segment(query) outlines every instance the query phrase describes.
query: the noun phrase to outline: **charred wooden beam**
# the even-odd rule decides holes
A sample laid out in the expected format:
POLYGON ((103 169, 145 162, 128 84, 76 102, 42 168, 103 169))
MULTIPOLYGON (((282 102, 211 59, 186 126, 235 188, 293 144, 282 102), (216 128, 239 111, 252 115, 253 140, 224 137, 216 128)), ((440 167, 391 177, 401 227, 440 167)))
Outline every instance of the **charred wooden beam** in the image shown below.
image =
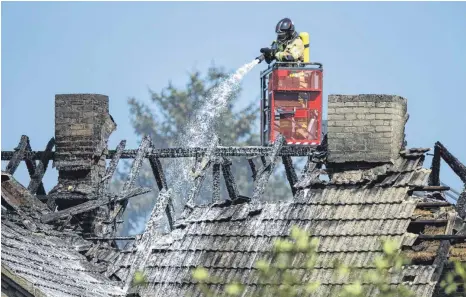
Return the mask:
POLYGON ((298 181, 298 178, 295 170, 293 165, 292 158, 289 156, 282 156, 282 160, 284 165, 287 178, 288 179, 293 196, 296 195, 297 190, 295 186, 295 185, 298 181))
POLYGON ((417 238, 423 240, 429 241, 444 240, 466 240, 466 235, 428 235, 422 234, 417 237, 417 238))
POLYGON ((106 168, 105 178, 104 176, 105 180, 104 182, 105 184, 104 188, 107 189, 114 174, 117 168, 120 159, 126 145, 126 140, 122 140, 117 147, 115 153, 112 158, 107 169, 106 168))
POLYGON ((92 200, 86 202, 73 207, 68 208, 63 210, 48 214, 41 217, 41 222, 47 223, 61 219, 68 218, 69 216, 76 215, 82 213, 91 211, 97 208, 105 205, 111 202, 118 202, 126 200, 133 197, 141 195, 147 193, 152 190, 148 188, 138 188, 136 189, 132 189, 129 191, 124 192, 119 196, 112 195, 112 199, 108 199, 108 197, 100 197, 100 199, 92 200))
POLYGON ((272 151, 270 155, 268 166, 264 166, 264 170, 258 172, 258 177, 255 182, 255 186, 253 191, 252 200, 253 203, 256 203, 260 201, 260 199, 265 191, 266 186, 271 175, 272 174, 278 159, 281 150, 286 142, 283 135, 279 134, 272 147, 272 151))
MULTIPOLYGON (((148 159, 155 179, 159 190, 160 191, 164 190, 162 189, 168 190, 168 186, 161 162, 159 158, 154 156, 149 156, 148 159)), ((174 213, 175 213, 172 199, 167 204, 165 211, 167 218, 168 223, 170 230, 174 230, 174 213)))
POLYGON ((175 220, 174 216, 175 212, 175 211, 172 198, 170 198, 165 209, 166 216, 167 218, 168 224, 170 231, 174 230, 175 220))
POLYGON ((446 149, 440 142, 436 142, 435 146, 439 148, 440 150, 440 155, 442 158, 466 185, 466 166, 463 164, 446 149))
POLYGON ((98 189, 99 194, 101 197, 108 196, 109 202, 102 215, 104 216, 98 219, 105 225, 102 230, 98 224, 95 225, 94 235, 104 236, 104 234, 112 234, 116 232, 118 223, 117 224, 117 220, 113 220, 112 224, 104 223, 110 221, 109 219, 111 215, 115 208, 114 202, 109 194, 110 192, 110 183, 117 168, 123 151, 126 145, 126 140, 122 140, 118 145, 116 149, 116 152, 113 156, 106 170, 98 189))
POLYGON ((194 186, 191 189, 189 193, 188 199, 186 204, 190 207, 192 207, 194 202, 200 191, 204 180, 206 176, 207 170, 210 166, 216 159, 213 154, 220 141, 216 136, 214 138, 210 145, 206 155, 204 156, 197 156, 193 169, 194 186))
POLYGON ((220 201, 220 167, 221 165, 218 161, 214 162, 212 170, 213 178, 212 177, 213 185, 212 192, 213 198, 212 196, 213 203, 220 201))
MULTIPOLYGON (((29 176, 32 182, 32 180, 34 175, 35 175, 37 168, 36 161, 34 161, 28 158, 26 158, 24 159, 28 172, 29 176)), ((25 149, 24 152, 31 152, 32 150, 30 144, 30 142, 28 141, 25 149)), ((39 186, 42 186, 42 192, 45 192, 45 190, 42 183, 41 182, 39 186)), ((31 194, 35 194, 34 192, 31 194)), ((37 192, 37 189, 36 190, 37 192)))
POLYGON ((464 190, 458 198, 456 205, 456 211, 457 211, 459 216, 463 219, 466 219, 466 185, 464 189, 464 190))
MULTIPOLYGON (((46 148, 42 157, 39 161, 39 167, 40 169, 43 164, 43 169, 42 180, 49 165, 49 161, 53 159, 50 158, 53 153, 52 149, 56 146, 56 142, 54 137, 52 137, 49 141, 46 146, 46 148)), ((41 188, 40 186, 37 194, 46 194, 45 189, 44 190, 42 193, 41 188)))
MULTIPOLYGON (((159 158, 153 156, 149 156, 149 162, 158 187, 160 192, 162 189, 168 190, 168 187, 165 174, 160 160, 159 158)), ((173 201, 169 200, 165 211, 167 218, 168 223, 170 230, 174 230, 174 212, 173 201)))
POLYGON ((262 162, 262 166, 266 166, 267 165, 267 161, 265 156, 262 156, 260 157, 262 162))
POLYGON ((168 189, 166 178, 163 170, 161 162, 159 158, 154 156, 148 156, 149 160, 152 171, 157 183, 159 190, 164 189, 162 188, 168 189))
POLYGON ((448 256, 451 245, 450 241, 446 240, 444 240, 440 242, 440 245, 436 252, 436 256, 432 264, 432 266, 436 268, 435 269, 433 275, 432 274, 432 279, 437 281, 439 280, 441 276, 443 271, 444 265, 448 260, 448 256))
MULTIPOLYGON (((116 170, 123 151, 126 145, 126 140, 122 140, 119 144, 116 149, 116 152, 111 160, 107 169, 106 170, 105 175, 103 179, 102 195, 106 195, 110 190, 110 182, 116 170)), ((109 207, 107 210, 107 214, 109 217, 110 213, 110 209, 113 209, 113 203, 110 203, 109 207)), ((115 221, 114 228, 116 228, 116 223, 115 221)), ((108 196, 109 198, 110 200, 110 196, 108 196)))
POLYGON ((44 176, 50 160, 50 155, 55 144, 55 139, 51 138, 48 143, 44 152, 44 154, 38 164, 34 171, 34 173, 31 177, 31 180, 28 186, 28 190, 33 194, 42 195, 46 194, 43 184, 42 180, 44 176))
MULTIPOLYGON (((26 152, 23 157, 23 159, 26 159, 27 158, 34 161, 39 160, 42 158, 45 153, 44 151, 32 151, 30 152, 26 152)), ((1 154, 1 160, 4 161, 9 161, 13 159, 15 152, 16 151, 2 151, 1 154)), ((55 154, 53 151, 51 158, 53 159, 55 154)))
POLYGON ((68 224, 70 223, 73 218, 72 214, 71 216, 70 214, 63 223, 58 227, 58 231, 63 231, 68 224))
MULTIPOLYGON (((150 148, 151 142, 150 137, 147 135, 143 137, 143 138, 140 144, 135 157, 132 165, 127 179, 123 186, 122 191, 123 195, 132 189, 137 178, 146 154, 150 148)), ((109 218, 109 220, 115 220, 119 216, 120 212, 126 208, 128 201, 124 199, 121 204, 116 205, 115 209, 114 209, 109 218)))
MULTIPOLYGON (((218 146, 214 151, 214 156, 243 156, 247 157, 262 156, 269 156, 273 151, 273 147, 252 146, 236 147, 228 147, 218 146)), ((204 147, 200 148, 175 148, 153 149, 145 155, 146 157, 153 156, 160 158, 168 158, 191 157, 202 156, 206 155, 209 149, 204 147)), ((279 152, 279 156, 309 156, 315 154, 315 148, 303 146, 302 147, 288 146, 284 146, 282 150, 279 152)), ((122 159, 133 159, 137 156, 138 149, 130 149, 128 150, 124 150, 121 156, 122 159)), ((29 158, 32 160, 40 160, 44 153, 43 151, 33 151, 25 154, 24 158, 29 158)), ((1 151, 1 160, 12 160, 14 153, 14 151, 1 151)), ((107 159, 111 159, 116 152, 115 150, 108 150, 107 159)), ((50 157, 54 159, 55 152, 53 152, 50 157)), ((320 156, 321 152, 318 153, 320 156)))
POLYGON ((88 240, 106 241, 123 240, 135 240, 136 238, 136 236, 122 236, 118 237, 87 237, 83 239, 88 240))
POLYGON ((452 206, 452 204, 448 202, 421 202, 416 204, 416 207, 421 208, 426 208, 443 207, 452 206))
POLYGON ((124 184, 122 190, 124 192, 128 191, 133 188, 135 182, 139 174, 139 172, 142 166, 144 159, 146 153, 150 148, 151 141, 149 136, 145 136, 142 140, 136 154, 130 171, 127 180, 124 184))
POLYGON ((414 220, 410 222, 410 224, 414 224, 429 225, 435 225, 439 224, 443 225, 448 223, 448 220, 414 220))
POLYGON ((239 194, 236 182, 233 174, 231 170, 231 164, 232 164, 231 160, 227 159, 228 158, 223 158, 222 169, 223 174, 226 187, 229 194, 230 199, 233 201, 237 200, 239 198, 239 194))
MULTIPOLYGON (((432 277, 432 280, 438 281, 443 271, 444 264, 447 262, 451 243, 449 240, 444 240, 440 242, 440 245, 436 253, 437 254, 432 264, 432 265, 436 267, 432 277)), ((448 224, 445 230, 445 235, 452 235, 456 220, 457 214, 453 212, 448 212, 447 217, 448 215, 448 224)))
POLYGON ((419 187, 415 187, 411 190, 414 191, 446 191, 450 190, 450 187, 446 186, 423 186, 419 187))
POLYGON ((54 211, 57 209, 57 205, 54 197, 52 196, 48 196, 48 198, 45 203, 46 203, 47 206, 49 210, 54 211))
POLYGON ((299 180, 294 186, 297 189, 303 189, 309 187, 314 181, 318 180, 321 173, 321 170, 322 164, 313 162, 312 158, 310 155, 303 169, 299 180))
POLYGON ((12 175, 13 175, 16 170, 18 167, 21 161, 26 160, 31 160, 31 158, 27 158, 26 154, 25 154, 28 147, 30 147, 29 140, 28 136, 24 135, 22 135, 19 143, 17 147, 13 153, 9 163, 7 165, 5 171, 12 175))
MULTIPOLYGON (((453 230, 455 223, 457 214, 453 212, 449 212, 447 221, 446 219, 447 224, 444 235, 420 235, 418 239, 425 240, 440 240, 440 245, 437 250, 435 258, 432 264, 436 267, 432 276, 432 280, 437 281, 439 280, 442 274, 444 266, 448 259, 449 250, 451 245, 450 239, 452 239, 447 237, 452 236, 453 230)), ((455 240, 459 239, 458 235, 454 235, 455 236, 455 240)))
POLYGON ((113 223, 119 224, 124 223, 124 220, 119 220, 115 221, 102 221, 102 224, 115 224, 113 223))
POLYGON ((432 186, 440 186, 440 178, 439 178, 441 162, 440 153, 440 148, 437 146, 435 146, 434 151, 433 160, 432 158, 431 173, 429 179, 429 185, 432 186))
POLYGON ((252 175, 253 180, 255 180, 257 175, 257 172, 255 164, 252 158, 251 157, 247 159, 251 169, 252 175))

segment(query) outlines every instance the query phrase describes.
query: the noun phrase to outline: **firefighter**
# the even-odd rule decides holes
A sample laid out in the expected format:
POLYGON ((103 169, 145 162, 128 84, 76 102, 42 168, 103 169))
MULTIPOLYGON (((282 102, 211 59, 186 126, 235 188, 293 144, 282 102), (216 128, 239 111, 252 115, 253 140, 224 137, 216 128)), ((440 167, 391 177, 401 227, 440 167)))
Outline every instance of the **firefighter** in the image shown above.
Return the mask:
POLYGON ((277 36, 277 40, 273 41, 270 48, 262 48, 260 52, 264 55, 258 58, 260 62, 263 58, 269 64, 274 60, 281 62, 304 62, 304 53, 305 47, 303 41, 298 33, 295 29, 293 22, 288 18, 284 18, 278 22, 275 29, 277 36))

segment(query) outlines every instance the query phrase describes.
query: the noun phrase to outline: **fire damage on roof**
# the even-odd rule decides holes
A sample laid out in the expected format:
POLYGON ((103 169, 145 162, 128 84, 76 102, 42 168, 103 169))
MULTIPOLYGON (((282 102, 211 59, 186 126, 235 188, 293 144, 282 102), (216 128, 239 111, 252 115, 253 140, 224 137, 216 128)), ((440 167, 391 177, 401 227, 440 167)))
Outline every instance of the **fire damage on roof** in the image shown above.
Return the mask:
MULTIPOLYGON (((315 296, 334 296, 344 285, 353 281, 362 273, 374 269, 373 260, 382 253, 381 240, 395 239, 403 253, 413 261, 399 275, 392 275, 392 285, 404 283, 419 296, 443 296, 438 285, 451 268, 447 260, 466 261, 466 190, 461 193, 456 204, 449 203, 445 196, 448 187, 441 185, 439 175, 442 158, 466 185, 466 167, 439 142, 435 144, 432 164, 425 167, 424 160, 430 148, 406 148, 403 132, 407 117, 405 99, 389 95, 329 96, 328 133, 319 147, 295 147, 286 145, 283 137, 279 136, 272 147, 217 147, 212 151, 202 148, 155 149, 149 136, 144 137, 137 150, 127 150, 123 140, 114 151, 107 149, 107 139, 117 126, 108 112, 108 97, 94 94, 56 95, 56 121, 55 136, 42 151, 32 151, 27 135, 22 137, 15 151, 2 151, 2 157, 8 164, 2 174, 2 293, 8 296, 186 296, 202 296, 191 276, 191 268, 202 266, 222 282, 209 284, 219 294, 226 284, 237 279, 247 286, 243 296, 252 296, 260 287, 278 285, 272 282, 263 284, 253 273, 256 259, 269 258, 273 241, 288 235, 293 224, 303 228, 320 240, 316 268, 311 273, 297 267, 304 281, 319 280, 321 284, 315 296), (152 190, 134 185, 143 162, 148 158, 158 187, 158 198, 143 233, 133 237, 119 238, 115 234, 128 200, 152 190), (208 161, 196 177, 181 215, 175 216, 172 190, 167 182, 160 158, 203 157, 208 161), (283 163, 290 186, 290 199, 274 203, 263 202, 264 189, 278 162, 283 163), (231 168, 233 155, 248 158, 254 182, 254 193, 249 198, 239 193, 231 168), (120 159, 133 159, 131 169, 121 191, 117 194, 111 193, 109 183, 120 159), (194 204, 203 180, 210 170, 214 180, 212 202, 203 206, 194 204), (41 181, 51 160, 59 173, 58 184, 47 194, 41 181), (358 268, 354 274, 336 279, 331 277, 335 259, 358 268), (20 185, 13 176, 21 161, 26 163, 31 179, 28 185, 20 185), (144 286, 134 286, 133 281, 135 272, 144 270, 148 283, 144 286), (356 109, 375 121, 362 126, 358 119, 344 115, 356 113, 356 109), (307 157, 307 163, 299 175, 294 168, 292 157, 307 157), (219 189, 222 174, 229 197, 221 197, 219 189), (119 239, 130 241, 127 248, 120 250, 114 242, 119 239), (363 142, 365 146, 355 145, 350 141, 363 142), (167 221, 168 231, 160 227, 167 221)), ((465 290, 460 286, 455 296, 463 296, 465 290)))

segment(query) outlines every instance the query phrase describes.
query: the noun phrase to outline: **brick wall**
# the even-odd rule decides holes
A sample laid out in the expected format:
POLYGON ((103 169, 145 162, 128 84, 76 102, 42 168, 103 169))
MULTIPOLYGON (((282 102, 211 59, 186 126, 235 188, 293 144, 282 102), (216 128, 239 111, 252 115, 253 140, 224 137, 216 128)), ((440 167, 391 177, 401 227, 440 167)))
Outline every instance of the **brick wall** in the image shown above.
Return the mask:
POLYGON ((398 155, 403 146, 404 140, 404 128, 407 118, 407 100, 399 96, 385 95, 329 95, 328 102, 328 148, 329 152, 328 161, 332 163, 359 162, 392 162, 398 155))

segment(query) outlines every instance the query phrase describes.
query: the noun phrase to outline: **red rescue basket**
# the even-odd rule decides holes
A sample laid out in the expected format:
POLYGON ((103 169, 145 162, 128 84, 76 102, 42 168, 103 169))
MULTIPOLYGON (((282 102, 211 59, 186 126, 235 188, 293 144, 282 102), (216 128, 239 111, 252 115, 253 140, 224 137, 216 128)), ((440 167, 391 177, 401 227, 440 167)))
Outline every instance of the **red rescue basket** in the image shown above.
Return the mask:
POLYGON ((323 68, 321 63, 299 63, 277 62, 270 65, 269 68, 261 72, 261 145, 266 146, 273 144, 278 134, 282 134, 285 138, 288 145, 311 146, 317 146, 321 143, 322 137, 322 100, 323 78, 323 68))

